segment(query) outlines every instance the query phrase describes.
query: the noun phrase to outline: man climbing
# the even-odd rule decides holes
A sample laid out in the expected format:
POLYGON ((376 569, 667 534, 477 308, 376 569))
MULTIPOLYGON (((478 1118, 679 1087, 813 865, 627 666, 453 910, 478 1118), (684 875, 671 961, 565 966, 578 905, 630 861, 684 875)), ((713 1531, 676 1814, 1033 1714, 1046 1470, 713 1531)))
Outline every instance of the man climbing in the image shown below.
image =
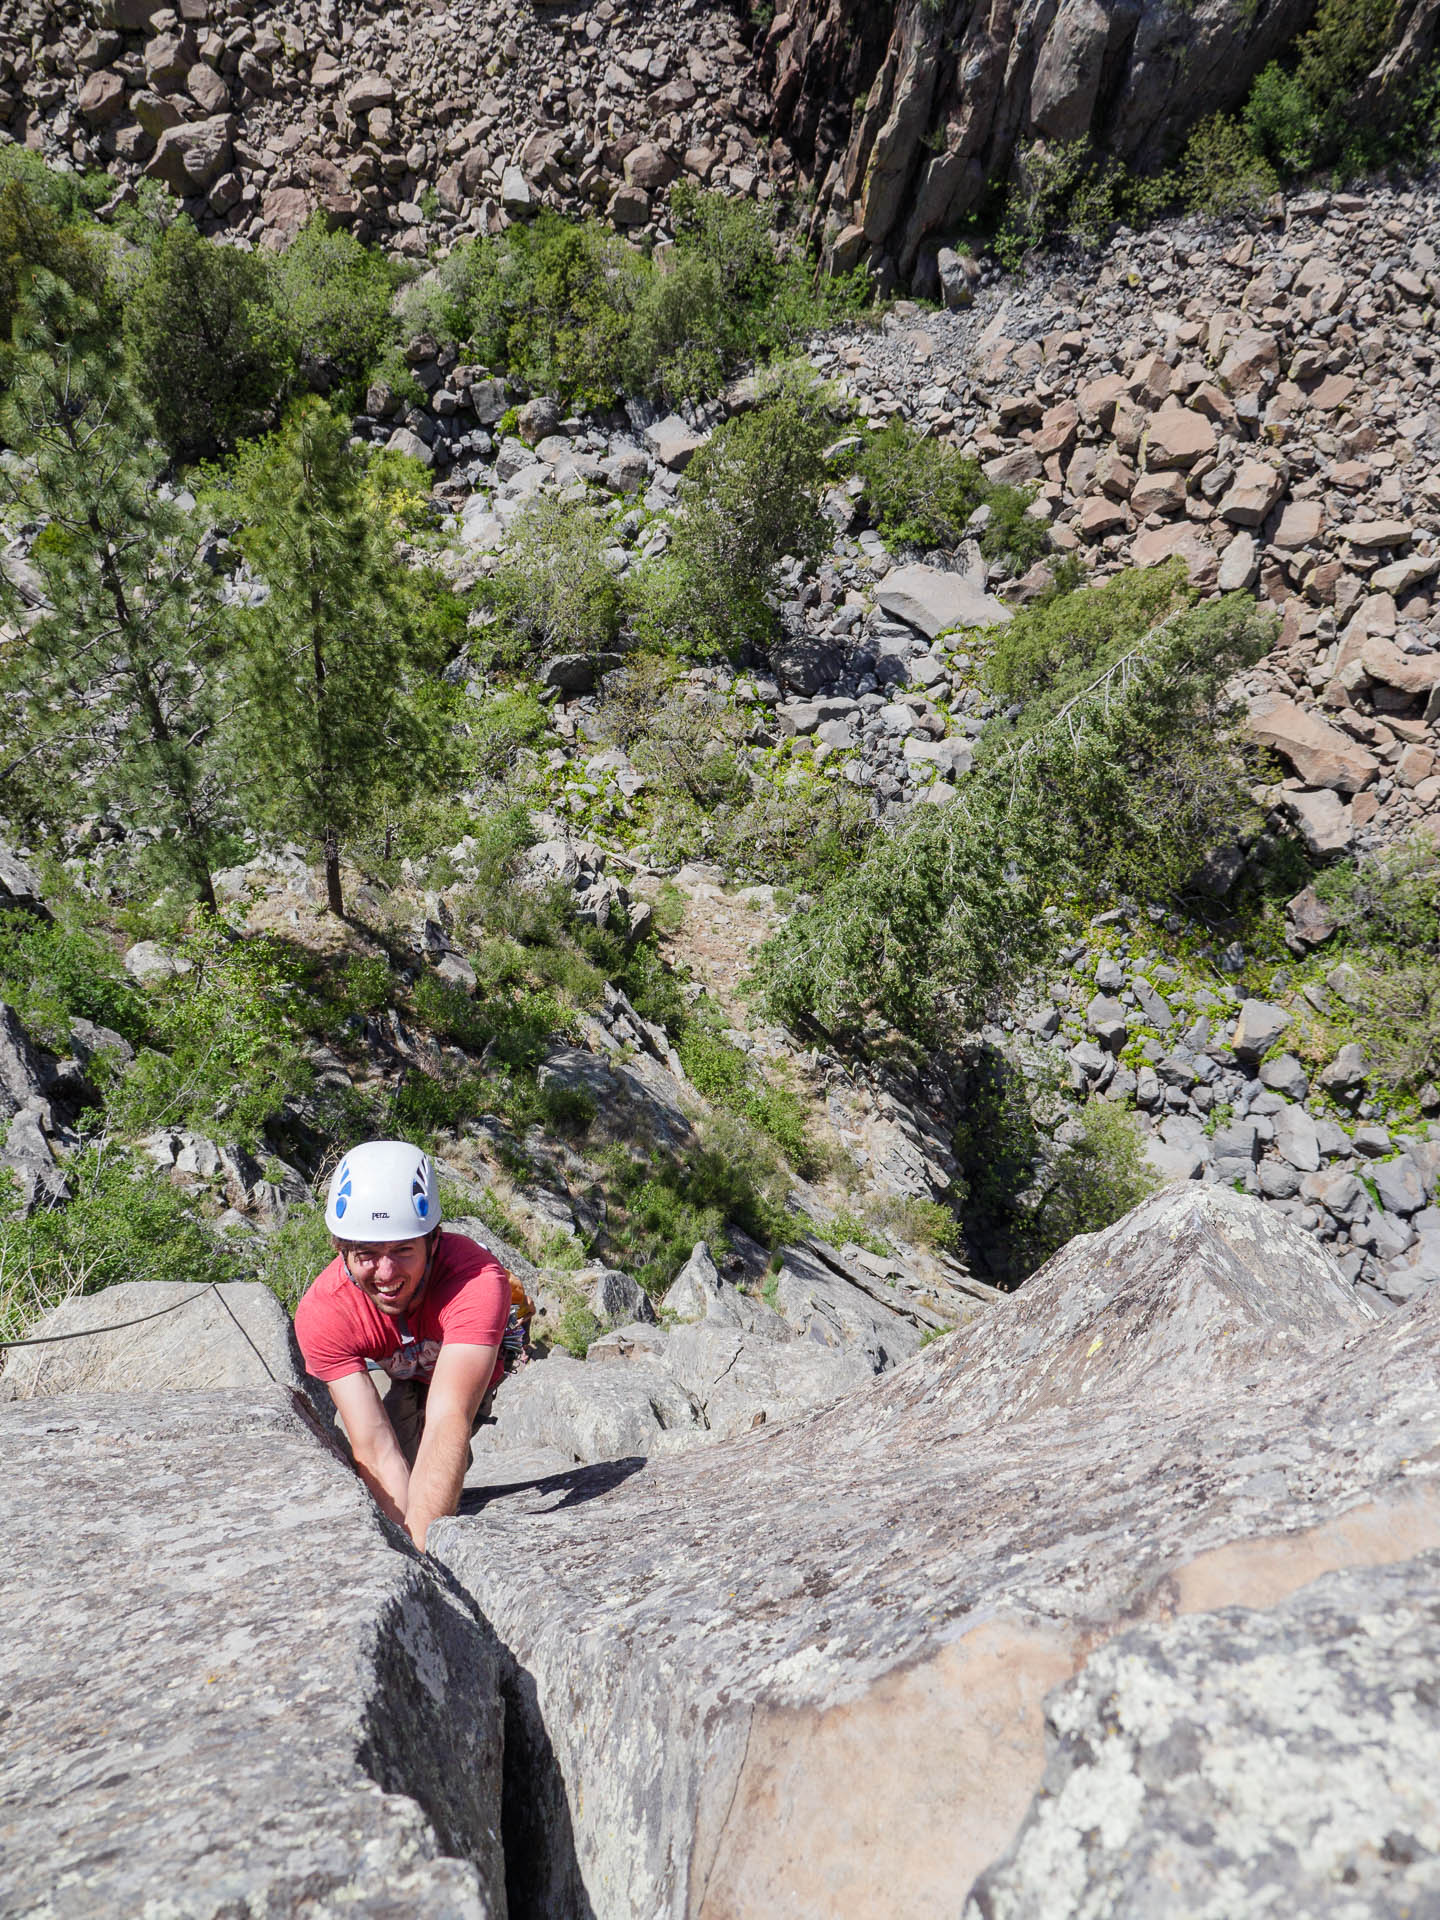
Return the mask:
POLYGON ((352 1148, 335 1171, 327 1196, 326 1223, 338 1256, 311 1282, 295 1314, 296 1333, 310 1375, 326 1383, 343 1422, 358 1472, 385 1513, 406 1528, 422 1552, 431 1521, 455 1513, 470 1457, 470 1439, 504 1373, 503 1352, 513 1304, 509 1275, 491 1253, 463 1235, 443 1231, 435 1168, 429 1156, 402 1141, 370 1141, 352 1148), (366 1366, 373 1360, 392 1383, 383 1403, 366 1366))

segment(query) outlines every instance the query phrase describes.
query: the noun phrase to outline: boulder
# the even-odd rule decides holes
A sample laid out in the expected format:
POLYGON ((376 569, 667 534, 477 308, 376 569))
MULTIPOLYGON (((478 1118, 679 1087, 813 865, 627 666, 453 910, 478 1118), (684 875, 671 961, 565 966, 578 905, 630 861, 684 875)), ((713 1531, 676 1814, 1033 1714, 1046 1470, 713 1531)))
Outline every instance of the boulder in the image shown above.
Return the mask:
POLYGON ((46 919, 50 917, 42 899, 40 884, 32 870, 4 842, 0 840, 0 911, 22 910, 46 919))
POLYGON ((1357 793, 1375 779, 1380 765, 1375 755, 1318 715, 1279 695, 1263 695, 1250 704, 1247 729, 1257 742, 1280 753, 1309 786, 1331 788, 1343 794, 1357 793))
POLYGON ((6 1002, 0 1001, 0 1120, 7 1120, 20 1110, 45 1105, 49 1090, 49 1078, 38 1052, 14 1010, 6 1002))
POLYGON ((623 172, 626 183, 649 194, 662 190, 669 185, 679 171, 677 163, 669 153, 655 142, 645 141, 631 149, 623 161, 623 172))
POLYGON ((598 676, 621 664, 621 656, 614 653, 566 654, 551 656, 541 663, 540 678, 543 686, 556 689, 568 698, 593 692, 598 676))
POLYGON ((1285 1105, 1272 1119, 1275 1149, 1289 1166, 1302 1173, 1319 1171, 1321 1160, 1315 1124, 1305 1107, 1298 1105, 1285 1105))
POLYGON ((1250 457, 1243 460, 1229 489, 1221 501, 1218 510, 1222 518, 1238 527, 1252 529, 1260 527, 1279 500, 1284 490, 1284 481, 1275 468, 1266 462, 1250 457))
MULTIPOLYGON (((63 1303, 31 1330, 36 1338, 90 1331, 93 1337, 12 1351, 0 1376, 0 1398, 25 1400, 63 1394, 174 1391, 262 1386, 268 1379, 293 1390, 307 1389, 307 1380, 289 1317, 272 1292, 259 1282, 225 1283, 136 1281, 121 1283, 63 1303)), ((318 1389, 320 1401, 328 1403, 328 1395, 318 1389)))
POLYGON ((125 106, 125 86, 118 75, 105 71, 98 71, 89 76, 82 87, 76 104, 80 113, 92 127, 102 127, 109 124, 123 113, 125 106))
POLYGON ((669 414, 645 430, 645 438, 659 463, 671 472, 683 472, 693 455, 704 443, 704 436, 693 432, 683 419, 675 414, 669 414))
POLYGON ((1143 443, 1146 467, 1151 471, 1187 470, 1204 456, 1213 453, 1217 444, 1215 428, 1205 416, 1176 405, 1167 405, 1159 410, 1152 418, 1143 443))
POLYGON ((1284 809, 1293 819, 1309 851, 1320 858, 1346 852, 1354 840, 1354 827, 1351 811, 1337 793, 1325 788, 1319 790, 1291 792, 1283 796, 1284 809))
POLYGON ((361 1920, 421 1910, 448 1920, 502 1920, 507 1907, 500 1849, 502 1721, 495 1643, 470 1610, 379 1516, 358 1478, 297 1411, 292 1393, 268 1384, 230 1392, 88 1397, 0 1406, 7 1549, 0 1584, 6 1626, 5 1779, 0 1788, 7 1907, 15 1913, 138 1914, 158 1904, 173 1915, 343 1913, 361 1920))
POLYGON ((507 214, 517 218, 526 218, 536 210, 538 203, 537 197, 521 168, 512 164, 505 168, 502 175, 500 194, 502 206, 507 214))
POLYGON ((705 1439, 703 1414, 672 1374, 657 1365, 632 1362, 623 1367, 583 1361, 563 1352, 555 1352, 520 1369, 506 1380, 494 1403, 494 1421, 477 1433, 474 1449, 477 1475, 484 1480, 487 1456, 540 1448, 556 1450, 571 1461, 584 1464, 647 1456, 658 1449, 663 1435, 682 1442, 705 1439))
POLYGON ((923 565, 912 565, 892 570, 875 589, 876 602, 884 611, 918 629, 931 641, 949 629, 986 627, 1007 624, 1012 617, 1009 609, 966 575, 923 565))
POLYGON ((600 1269, 589 1286, 587 1304, 596 1317, 611 1326, 635 1323, 654 1323, 655 1315, 648 1296, 635 1280, 624 1272, 611 1269, 600 1269))
POLYGON ((1291 1015, 1282 1008, 1252 998, 1244 1000, 1230 1043, 1237 1056, 1245 1061, 1255 1061, 1264 1055, 1291 1023, 1291 1015))
POLYGON ((179 977, 192 971, 192 963, 183 957, 175 955, 155 941, 139 941, 131 946, 122 958, 125 971, 140 984, 150 984, 179 977))
POLYGON ((1418 1669, 1440 1657, 1440 1630, 1429 1602, 1432 1555, 1390 1567, 1328 1574, 1262 1607, 1207 1610, 1140 1625, 1115 1640, 1045 1703, 1047 1761, 1038 1795, 1007 1857, 977 1880, 962 1920, 1059 1920, 1065 1916, 1255 1912, 1255 1899, 1307 1916, 1423 1910, 1435 1896, 1435 1868, 1408 1839, 1418 1821, 1410 1783, 1435 1746, 1436 1714, 1424 1703, 1412 1714, 1396 1705, 1416 1698, 1418 1669), (1369 1834, 1395 1835, 1374 1848, 1369 1834))
POLYGON ((1131 549, 1131 560, 1136 567, 1148 568, 1178 557, 1184 560, 1190 583, 1205 592, 1217 585, 1219 564, 1215 550, 1197 527, 1188 521, 1179 522, 1145 531, 1136 538, 1131 549))
MULTIPOLYGON (((1203 1712, 1202 1667, 1173 1663, 1195 1696, 1187 1719, 1168 1679, 1163 1723, 1189 1728, 1153 1761, 1131 1707, 1117 1726, 1094 1679, 1148 1634, 1165 1648, 1208 1625, 1221 1652, 1270 1632, 1316 1670, 1370 1657, 1344 1617, 1305 1628, 1305 1608, 1353 1578, 1377 1615, 1409 1564, 1440 1542, 1440 1509, 1423 1462, 1440 1440, 1434 1385, 1440 1299, 1380 1322, 1312 1239, 1236 1193, 1194 1185, 1159 1196, 1101 1234, 1077 1241, 982 1320, 833 1407, 629 1474, 576 1475, 566 1498, 520 1488, 432 1531, 431 1547, 478 1599, 535 1691, 515 1717, 515 1739, 552 1756, 558 1779, 531 1803, 527 1853, 512 1860, 511 1899, 528 1910, 681 1916, 706 1910, 693 1890, 724 1888, 724 1911, 893 1916, 957 1913, 979 1876, 1027 1859, 1027 1836, 1052 1807, 1045 1774, 1104 1750, 1119 1769, 1111 1794, 1139 1873, 1157 1851, 1140 1810, 1178 1773, 1239 1797, 1247 1891, 1229 1910, 1286 1902, 1302 1861, 1268 1844, 1288 1804, 1304 1808, 1329 1885, 1341 1890, 1376 1859, 1373 1822, 1348 1820, 1353 1767, 1404 1775, 1410 1833, 1437 1818, 1440 1712, 1407 1706, 1404 1732, 1351 1728, 1325 1691, 1255 1702, 1285 1732, 1243 1776, 1227 1767, 1229 1722, 1203 1712), (1094 1702, 1048 1747, 1045 1698, 1094 1702)), ((1050 1903, 1014 1910, 1059 1917, 1141 1910, 1081 1902, 1090 1848, 1074 1841, 1053 1855, 1050 1903)), ((1428 1627, 1385 1669, 1391 1699, 1415 1700, 1434 1669, 1428 1627)), ((1430 1855, 1401 1848, 1384 1881, 1396 1904, 1420 1908, 1430 1855)), ((1218 1875, 1232 1871, 1226 1836, 1190 1826, 1184 1842, 1218 1875)), ((1174 1911, 1162 1887, 1145 1910, 1174 1911)))
POLYGON ((1414 654, 1406 653, 1391 640, 1382 635, 1373 633, 1366 636, 1360 651, 1360 663, 1370 678, 1415 698, 1427 698, 1440 682, 1440 652, 1414 654))
POLYGON ((145 168, 147 176, 160 180, 179 197, 206 191, 230 167, 232 155, 232 142, 236 123, 233 115, 219 114, 198 121, 171 126, 161 133, 154 153, 145 168))

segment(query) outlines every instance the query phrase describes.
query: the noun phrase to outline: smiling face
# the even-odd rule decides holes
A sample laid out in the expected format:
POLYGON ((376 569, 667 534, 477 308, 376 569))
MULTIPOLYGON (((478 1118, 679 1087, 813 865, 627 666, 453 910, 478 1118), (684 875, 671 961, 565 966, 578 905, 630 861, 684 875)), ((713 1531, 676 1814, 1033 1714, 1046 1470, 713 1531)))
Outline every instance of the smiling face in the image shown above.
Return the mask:
POLYGON ((397 1318, 407 1314, 418 1302, 425 1278, 430 1246, 429 1237, 372 1244, 336 1242, 350 1277, 365 1295, 388 1317, 397 1318))

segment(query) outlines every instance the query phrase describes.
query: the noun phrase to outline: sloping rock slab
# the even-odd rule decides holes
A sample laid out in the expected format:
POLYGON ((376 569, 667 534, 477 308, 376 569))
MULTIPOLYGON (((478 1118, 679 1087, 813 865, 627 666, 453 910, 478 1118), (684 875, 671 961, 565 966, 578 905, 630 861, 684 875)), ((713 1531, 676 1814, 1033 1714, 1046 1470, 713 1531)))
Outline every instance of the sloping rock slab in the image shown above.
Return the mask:
POLYGON ((16 1350, 3 1359, 0 1399, 30 1399, 70 1393, 106 1393, 264 1386, 267 1381, 304 1391, 308 1385, 288 1314, 267 1287, 257 1282, 226 1283, 216 1289, 196 1282, 125 1282, 64 1303, 31 1330, 33 1338, 47 1338, 91 1330, 95 1336, 16 1350))
POLYGON ((1059 1912, 1112 1920, 1142 1914, 1237 1916, 1266 1909, 1269 1894, 1286 1890, 1275 1909, 1303 1915, 1440 1911, 1440 1879, 1431 1791, 1415 1787, 1433 1767, 1440 1727, 1440 1706, 1423 1674, 1440 1672, 1440 1554, 1428 1553, 1394 1567, 1327 1574, 1270 1609, 1224 1608, 1125 1633, 1109 1644, 1046 1708, 1050 1758, 1042 1787, 1011 1856, 979 1882, 964 1920, 1047 1920, 1059 1912))
POLYGON ((382 1521, 353 1473, 320 1440, 286 1390, 50 1399, 0 1407, 0 1473, 5 1509, 0 1676, 5 1766, 0 1776, 0 1905, 7 1915, 86 1920, 151 1913, 166 1920, 339 1915, 369 1920, 419 1912, 449 1920, 500 1920, 506 1909, 499 1845, 502 1734, 494 1641, 464 1605, 382 1521))
MULTIPOLYGON (((441 1523, 430 1543, 478 1599, 534 1691, 526 1740, 552 1757, 564 1790, 536 1795, 513 1847, 511 1892, 545 1913, 578 1907, 576 1870, 597 1920, 640 1913, 711 1920, 783 1913, 913 1920, 958 1913, 970 1887, 1010 1850, 1046 1778, 1046 1696, 1080 1676, 1117 1636, 1242 1608, 1261 1632, 1294 1636, 1316 1667, 1347 1630, 1320 1611, 1267 1625, 1269 1613, 1344 1568, 1381 1604, 1386 1572, 1440 1546, 1433 1454, 1439 1442, 1440 1295, 1379 1323, 1309 1238, 1228 1189, 1195 1187, 1159 1195, 1105 1233, 1075 1241, 1008 1302, 832 1408, 627 1474, 488 1500, 479 1518, 441 1523), (573 1835, 573 1852, 546 1852, 550 1829, 573 1835)), ((1378 1873, 1387 1829, 1360 1830, 1349 1810, 1349 1759, 1362 1741, 1320 1696, 1294 1710, 1246 1786, 1251 1834, 1272 1830, 1299 1799, 1316 1820, 1332 1807, 1339 1864, 1306 1912, 1348 1913, 1348 1872, 1378 1873), (1312 1764, 1322 1734, 1331 1741, 1331 1764, 1312 1764)), ((1405 1732, 1412 1835, 1433 1834, 1440 1819, 1440 1728, 1429 1708, 1405 1732)), ((1290 1908, 1284 1855, 1257 1842, 1246 1854, 1248 1896, 1229 1912, 1290 1908)), ((1145 1775, 1118 1744, 1114 1790, 1140 1850, 1151 1844, 1145 1775)), ((1218 1778, 1227 1734, 1184 1712, 1184 1684, 1164 1709, 1218 1778)), ((1402 1845, 1385 1859, 1386 1898, 1419 1912, 1426 1868, 1402 1845)), ((1057 1881, 1046 1919, 1138 1910, 1057 1881)), ((1392 1684, 1433 1686, 1433 1665, 1420 1645, 1386 1669, 1392 1684)), ((1076 1710, 1089 1747, 1105 1748, 1104 1687, 1076 1710)), ((1221 1845, 1197 1828, 1188 1845, 1219 1866, 1221 1845)))

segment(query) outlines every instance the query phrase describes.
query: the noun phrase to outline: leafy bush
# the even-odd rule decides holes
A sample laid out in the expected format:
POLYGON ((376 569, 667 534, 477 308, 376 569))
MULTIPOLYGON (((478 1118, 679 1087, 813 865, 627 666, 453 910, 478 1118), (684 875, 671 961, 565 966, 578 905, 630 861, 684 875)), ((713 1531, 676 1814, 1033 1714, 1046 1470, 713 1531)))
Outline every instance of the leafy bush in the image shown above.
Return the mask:
POLYGON ((1380 963, 1435 956, 1440 946, 1440 850, 1419 835, 1409 843, 1374 856, 1342 863, 1323 871, 1315 880, 1315 890, 1336 922, 1337 933, 1345 945, 1380 963))
POLYGON ((37 156, 21 145, 0 149, 0 342, 7 342, 18 307, 36 269, 41 267, 67 283, 75 293, 92 302, 101 303, 105 293, 106 255, 97 230, 83 221, 83 199, 76 186, 76 176, 51 173, 37 156))
POLYGON ((555 1344, 579 1359, 585 1358, 591 1345, 601 1332, 601 1323, 595 1314, 581 1302, 573 1301, 565 1306, 558 1319, 555 1332, 555 1344))
POLYGON ((677 244, 661 259, 652 259, 595 221, 577 222, 546 212, 494 239, 481 238, 457 248, 440 270, 439 283, 409 297, 408 318, 451 338, 469 340, 481 360, 524 381, 528 387, 585 406, 610 403, 623 391, 643 392, 670 403, 715 393, 742 362, 787 352, 809 332, 859 314, 871 299, 864 275, 830 279, 798 252, 781 253, 764 211, 755 204, 699 192, 681 182, 671 194, 677 244))
POLYGON ((1022 572, 1050 550, 1050 537, 1046 523, 1027 513, 1034 495, 1030 490, 1001 485, 990 488, 986 501, 989 516, 980 541, 982 555, 988 559, 1005 559, 1015 572, 1022 572))
POLYGON ((334 1247, 325 1223, 323 1206, 316 1204, 291 1209, 282 1225, 273 1233, 258 1242, 259 1264, 255 1274, 276 1296, 292 1315, 306 1289, 334 1256, 334 1247))
POLYGON ((961 542, 972 514, 986 501, 988 488, 978 462, 931 436, 922 435, 897 415, 880 432, 870 435, 858 458, 856 466, 864 481, 866 507, 885 541, 925 548, 953 548, 961 542))
POLYGON ((622 1148, 613 1148, 604 1156, 607 1215, 602 1232, 603 1257, 626 1270, 651 1294, 663 1293, 700 1239, 717 1252, 726 1248, 725 1225, 728 1220, 765 1246, 783 1237, 790 1224, 784 1198, 788 1182, 773 1153, 737 1118, 720 1112, 708 1123, 700 1145, 689 1150, 682 1166, 659 1153, 637 1160, 622 1148))
POLYGON ((884 429, 868 437, 855 462, 864 483, 866 509, 887 543, 952 550, 962 542, 972 516, 982 506, 989 509, 980 540, 982 554, 989 559, 1005 559, 1019 573, 1048 551, 1050 543, 1046 525, 1026 515, 1033 496, 1029 491, 988 482, 977 461, 932 436, 923 434, 897 416, 884 429))
POLYGON ((125 337, 139 389, 171 451, 188 460, 225 451, 269 425, 294 370, 290 345, 272 300, 271 269, 266 256, 208 242, 183 215, 156 238, 147 264, 126 296, 125 337))
POLYGON ((511 645, 497 647, 495 635, 485 636, 491 656, 517 661, 534 650, 597 653, 613 647, 619 627, 620 596, 615 577, 603 558, 608 536, 593 510, 585 504, 545 496, 530 501, 516 518, 501 560, 483 593, 511 645))
POLYGON ((1279 181, 1274 169, 1255 148, 1241 120, 1216 113, 1201 121, 1192 131, 1179 166, 1182 198, 1188 209, 1216 217, 1255 210, 1278 189, 1279 181))
POLYGON ((965 1114, 954 1142, 964 1181, 966 1233, 996 1284, 1017 1285, 1076 1234, 1101 1230, 1149 1195, 1158 1183, 1145 1158, 1143 1138, 1130 1111, 1103 1101, 1093 1101, 1076 1112, 1056 1096, 1053 1081, 1027 1079, 1007 1056, 983 1045, 970 1060, 965 1114))
POLYGON ((322 214, 315 212, 281 255, 274 268, 274 296, 294 353, 310 382, 325 388, 337 380, 345 384, 352 399, 363 398, 363 382, 396 328, 390 310, 394 281, 383 253, 363 246, 349 234, 329 228, 322 214))
POLYGON ((544 709, 530 686, 522 685, 495 694, 471 707, 467 716, 471 762, 477 777, 488 782, 501 782, 514 772, 520 750, 537 745, 544 737, 547 722, 544 709))
POLYGON ((15 1332, 73 1293, 92 1293, 125 1280, 221 1281, 236 1277, 237 1261, 188 1210, 179 1192, 153 1168, 142 1168, 114 1148, 97 1141, 72 1158, 65 1169, 74 1195, 67 1206, 38 1211, 28 1218, 0 1211, 0 1334, 15 1332))
POLYGON ((1288 177, 1307 172, 1315 165, 1325 139, 1324 118, 1311 95, 1296 74, 1286 72, 1278 63, 1272 63, 1256 77, 1242 112, 1242 121, 1253 153, 1288 177))
POLYGON ((699 654, 734 653, 748 641, 764 640, 774 628, 774 614, 767 600, 782 556, 815 558, 827 544, 828 525, 817 505, 827 427, 818 393, 788 384, 752 412, 729 421, 696 453, 682 481, 681 502, 668 552, 643 570, 636 581, 635 627, 643 642, 659 649, 676 647, 699 654))
POLYGON ((291 992, 290 963, 282 943, 263 935, 241 939, 219 924, 206 921, 180 943, 192 971, 171 981, 148 1002, 153 1046, 142 1049, 111 1102, 113 1115, 126 1132, 139 1133, 161 1126, 182 1127, 254 1147, 267 1124, 279 1116, 287 1096, 307 1088, 310 1076, 285 1006, 291 992))
POLYGON ((1081 588, 1019 612, 1009 624, 996 630, 985 672, 991 688, 1001 701, 1029 704, 1045 699, 1052 704, 1069 698, 1093 676, 1140 642, 1157 622, 1178 609, 1192 605, 1198 596, 1188 586, 1183 562, 1176 561, 1148 570, 1133 569, 1097 586, 1081 588))
POLYGON ((143 996, 130 982, 111 948, 79 929, 38 921, 27 913, 0 913, 0 997, 12 1005, 23 1025, 39 1042, 63 1054, 70 1052, 70 1021, 79 1017, 114 1030, 136 1044, 145 1039, 149 1025, 143 996))
POLYGON ((791 1088, 771 1085, 762 1074, 757 1073, 742 1050, 724 1039, 720 1033, 698 1021, 691 1021, 682 1034, 677 1048, 684 1071, 701 1096, 750 1122, 778 1145, 794 1168, 803 1175, 816 1172, 818 1163, 808 1133, 804 1104, 791 1088))

